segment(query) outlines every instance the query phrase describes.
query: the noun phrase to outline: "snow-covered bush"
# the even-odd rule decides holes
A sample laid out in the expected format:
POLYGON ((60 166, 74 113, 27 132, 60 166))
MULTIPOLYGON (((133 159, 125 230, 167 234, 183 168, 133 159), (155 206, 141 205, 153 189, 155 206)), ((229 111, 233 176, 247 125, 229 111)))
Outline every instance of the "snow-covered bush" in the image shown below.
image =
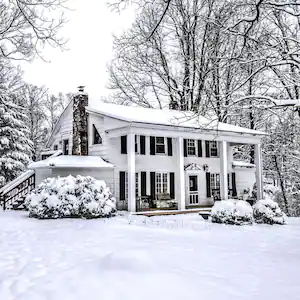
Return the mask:
POLYGON ((41 219, 50 219, 68 217, 77 217, 88 218, 107 217, 112 216, 116 210, 115 200, 105 182, 91 177, 78 176, 74 177, 70 175, 67 177, 49 178, 41 182, 26 199, 26 206, 29 211, 29 216, 41 219))
POLYGON ((279 207, 279 205, 268 197, 265 198, 267 199, 257 201, 253 208, 253 212, 254 218, 256 223, 263 223, 272 225, 275 224, 281 224, 281 225, 286 223, 286 217, 279 207))
POLYGON ((219 223, 235 225, 242 225, 253 224, 253 212, 252 208, 248 202, 241 200, 235 200, 231 199, 229 200, 217 201, 212 208, 211 213, 211 221, 214 223, 219 223))

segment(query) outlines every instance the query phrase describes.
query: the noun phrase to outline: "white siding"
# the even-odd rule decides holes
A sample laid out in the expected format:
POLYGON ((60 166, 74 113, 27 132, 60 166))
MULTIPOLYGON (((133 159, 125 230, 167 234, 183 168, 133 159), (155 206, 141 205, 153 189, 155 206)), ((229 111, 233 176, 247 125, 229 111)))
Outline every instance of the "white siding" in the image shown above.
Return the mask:
POLYGON ((58 145, 58 149, 62 151, 63 144, 63 140, 69 139, 69 154, 72 154, 72 150, 73 122, 73 109, 72 102, 71 102, 66 109, 61 117, 58 124, 57 125, 56 132, 54 132, 51 140, 49 144, 49 148, 52 150, 54 149, 54 145, 58 145))
POLYGON ((252 191, 253 186, 256 181, 255 172, 255 168, 237 168, 233 171, 236 173, 236 179, 237 195, 240 196, 243 191, 248 188, 252 191))
POLYGON ((52 171, 53 170, 49 169, 39 168, 41 169, 36 169, 35 172, 35 182, 36 186, 40 184, 43 180, 49 177, 52 177, 52 171))

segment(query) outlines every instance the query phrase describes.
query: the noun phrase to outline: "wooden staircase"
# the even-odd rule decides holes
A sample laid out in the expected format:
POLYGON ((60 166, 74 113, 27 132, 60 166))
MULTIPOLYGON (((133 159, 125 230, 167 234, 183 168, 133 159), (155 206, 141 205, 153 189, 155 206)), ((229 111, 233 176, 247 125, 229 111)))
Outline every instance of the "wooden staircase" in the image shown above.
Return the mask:
POLYGON ((22 174, 17 178, 6 185, 0 189, 0 206, 2 206, 3 210, 10 209, 18 210, 25 209, 24 205, 26 197, 35 187, 35 171, 29 170, 22 174))

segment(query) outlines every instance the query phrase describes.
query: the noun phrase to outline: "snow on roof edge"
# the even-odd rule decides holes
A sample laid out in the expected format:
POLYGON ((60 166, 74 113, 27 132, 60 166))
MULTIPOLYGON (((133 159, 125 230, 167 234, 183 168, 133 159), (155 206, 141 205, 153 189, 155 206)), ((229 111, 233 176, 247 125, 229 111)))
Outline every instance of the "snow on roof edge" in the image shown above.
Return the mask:
MULTIPOLYGON (((167 126, 181 128, 188 128, 199 129, 209 131, 220 131, 224 132, 237 133, 254 135, 258 135, 262 136, 267 135, 267 133, 235 125, 219 122, 216 128, 195 127, 181 125, 175 124, 168 124, 151 122, 143 121, 139 121, 133 120, 124 116, 117 116, 111 113, 104 111, 99 110, 94 108, 90 106, 88 106, 86 111, 90 112, 103 115, 112 118, 126 122, 138 124, 146 124, 159 126, 167 126), (236 131, 227 129, 223 129, 218 126, 223 124, 233 127, 237 129, 243 129, 247 131, 236 131)), ((114 105, 118 105, 116 104, 111 104, 114 105)))
POLYGON ((256 165, 248 162, 242 161, 236 161, 238 160, 234 161, 233 160, 232 165, 236 167, 241 167, 252 168, 256 167, 256 165))

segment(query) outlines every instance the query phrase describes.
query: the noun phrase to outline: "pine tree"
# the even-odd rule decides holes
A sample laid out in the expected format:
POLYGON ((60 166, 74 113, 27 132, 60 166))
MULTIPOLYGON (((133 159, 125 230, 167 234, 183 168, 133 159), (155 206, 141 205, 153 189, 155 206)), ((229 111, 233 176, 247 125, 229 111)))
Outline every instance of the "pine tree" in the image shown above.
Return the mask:
POLYGON ((32 142, 28 138, 28 130, 25 125, 24 121, 26 117, 23 112, 23 108, 15 104, 14 99, 12 95, 1 95, 0 96, 0 187, 12 180, 21 173, 29 162, 32 142))

